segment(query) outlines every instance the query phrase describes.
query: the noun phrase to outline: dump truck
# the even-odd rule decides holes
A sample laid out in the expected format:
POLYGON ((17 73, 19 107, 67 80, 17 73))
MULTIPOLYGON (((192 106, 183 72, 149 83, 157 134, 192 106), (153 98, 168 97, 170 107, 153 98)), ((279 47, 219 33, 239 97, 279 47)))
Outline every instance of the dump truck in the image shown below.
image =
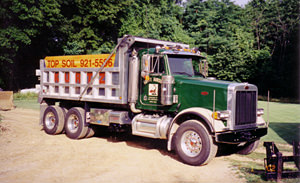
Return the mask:
POLYGON ((96 125, 107 126, 112 132, 126 132, 133 135, 157 139, 165 139, 169 151, 175 150, 181 161, 190 165, 205 165, 215 156, 219 146, 223 144, 230 144, 241 154, 248 154, 255 150, 261 137, 267 133, 267 125, 262 116, 265 110, 257 108, 258 89, 254 84, 223 81, 208 76, 208 65, 205 57, 196 49, 190 49, 189 45, 181 43, 125 35, 124 37, 118 39, 118 43, 111 54, 55 56, 48 56, 40 61, 40 69, 36 71, 36 75, 40 77, 40 91, 38 99, 40 106, 40 122, 45 132, 51 135, 65 133, 70 139, 80 139, 92 136, 96 125))

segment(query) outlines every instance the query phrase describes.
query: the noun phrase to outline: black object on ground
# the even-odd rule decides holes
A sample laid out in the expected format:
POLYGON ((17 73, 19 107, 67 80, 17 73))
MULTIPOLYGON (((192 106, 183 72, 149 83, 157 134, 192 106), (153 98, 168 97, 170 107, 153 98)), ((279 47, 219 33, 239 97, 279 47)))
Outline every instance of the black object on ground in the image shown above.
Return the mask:
POLYGON ((293 156, 283 156, 281 152, 279 151, 274 142, 264 142, 264 146, 266 147, 266 156, 268 156, 264 159, 264 163, 266 175, 267 180, 275 180, 279 181, 284 178, 296 178, 300 177, 300 142, 293 142, 293 156), (298 169, 298 171, 285 170, 283 166, 285 161, 286 162, 294 162, 296 166, 298 169))

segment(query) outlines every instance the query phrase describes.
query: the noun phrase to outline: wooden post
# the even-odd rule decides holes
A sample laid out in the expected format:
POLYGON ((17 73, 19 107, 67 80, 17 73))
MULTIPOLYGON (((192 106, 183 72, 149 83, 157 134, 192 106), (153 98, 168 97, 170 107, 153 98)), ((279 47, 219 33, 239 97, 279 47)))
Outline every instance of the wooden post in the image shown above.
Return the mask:
POLYGON ((280 152, 278 152, 276 153, 277 159, 276 173, 277 177, 277 182, 281 182, 282 177, 283 165, 282 153, 280 152))

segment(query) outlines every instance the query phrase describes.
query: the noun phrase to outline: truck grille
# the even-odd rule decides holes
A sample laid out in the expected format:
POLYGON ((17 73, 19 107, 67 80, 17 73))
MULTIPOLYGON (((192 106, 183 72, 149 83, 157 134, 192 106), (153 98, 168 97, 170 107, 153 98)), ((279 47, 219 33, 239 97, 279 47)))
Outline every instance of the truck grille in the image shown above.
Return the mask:
POLYGON ((236 106, 235 125, 243 125, 256 123, 256 91, 237 91, 236 94, 236 106))

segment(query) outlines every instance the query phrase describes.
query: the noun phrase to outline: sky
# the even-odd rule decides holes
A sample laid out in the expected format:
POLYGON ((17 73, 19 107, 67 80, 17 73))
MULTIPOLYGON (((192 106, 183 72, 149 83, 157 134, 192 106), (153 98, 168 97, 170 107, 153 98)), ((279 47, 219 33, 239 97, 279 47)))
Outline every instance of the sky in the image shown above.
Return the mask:
POLYGON ((246 5, 249 0, 232 0, 234 3, 242 7, 246 6, 245 5, 245 3, 246 5))
MULTIPOLYGON (((242 7, 246 6, 244 5, 247 4, 248 1, 251 1, 249 0, 231 0, 231 1, 240 6, 242 7)), ((188 0, 184 0, 181 2, 185 2, 188 0)))

